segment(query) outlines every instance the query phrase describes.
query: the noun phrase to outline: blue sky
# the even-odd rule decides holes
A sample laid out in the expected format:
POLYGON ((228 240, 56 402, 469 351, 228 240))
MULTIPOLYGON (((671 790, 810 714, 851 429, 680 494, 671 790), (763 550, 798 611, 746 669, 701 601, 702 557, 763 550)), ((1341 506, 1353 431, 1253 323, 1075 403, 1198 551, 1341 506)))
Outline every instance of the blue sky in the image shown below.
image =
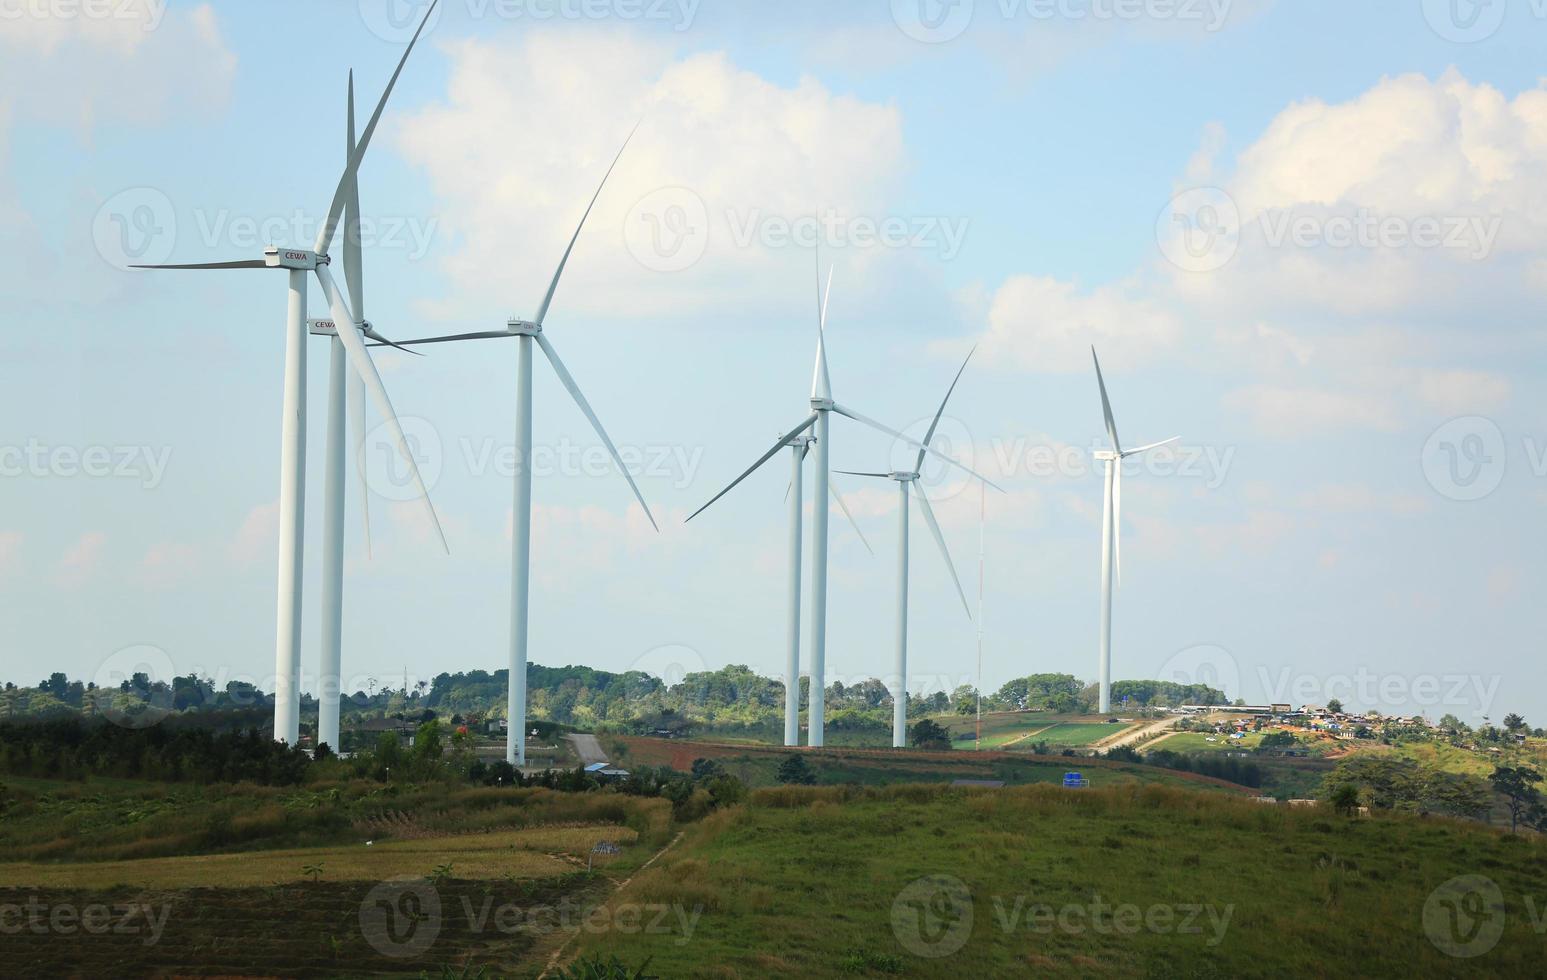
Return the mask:
MULTIPOLYGON (((774 674, 783 662, 784 466, 775 464, 685 528, 681 521, 804 414, 814 335, 812 249, 789 239, 811 212, 828 215, 821 261, 834 267, 830 349, 835 394, 871 416, 920 430, 969 345, 980 345, 949 410, 949 446, 1010 491, 988 495, 984 684, 1038 670, 1095 676, 1100 480, 1089 462, 1102 422, 1087 346, 1099 346, 1125 440, 1182 439, 1124 482, 1124 579, 1117 606, 1114 675, 1225 680, 1233 696, 1477 717, 1546 711, 1532 599, 1547 579, 1533 527, 1547 491, 1538 314, 1547 284, 1547 103, 1536 62, 1547 24, 1534 3, 1041 3, 665 4, 451 1, 407 68, 363 173, 368 315, 392 337, 486 329, 532 311, 584 203, 627 131, 644 120, 577 249, 547 325, 616 443, 651 463, 638 479, 664 530, 654 535, 553 376, 538 366, 537 441, 553 464, 538 476, 532 659, 669 670, 742 662, 774 674), (971 8, 960 34, 917 40, 919 9, 949 25, 971 8), (686 231, 685 251, 658 248, 651 229, 686 231), (853 241, 885 225, 903 232, 893 245, 853 241)), ((124 648, 149 644, 175 669, 264 682, 271 675, 283 286, 266 273, 131 274, 126 258, 196 261, 249 257, 266 244, 308 244, 342 166, 345 73, 369 106, 402 49, 386 3, 128 3, 98 10, 42 1, 0 5, 0 311, 7 326, 0 350, 0 595, 6 677, 94 676, 124 648), (83 453, 114 460, 106 476, 81 473, 83 453)), ((421 439, 453 554, 442 556, 379 453, 372 462, 372 559, 351 497, 345 681, 505 665, 510 482, 497 457, 513 440, 514 348, 498 343, 377 357, 400 414, 421 439)), ((895 509, 889 487, 843 486, 875 556, 834 516, 829 680, 885 675, 891 663, 895 509)), ((971 682, 976 641, 939 556, 914 524, 912 687, 971 682)), ((314 671, 326 355, 312 346, 306 662, 314 671)), ((976 591, 978 493, 936 473, 930 488, 964 584, 976 591)), ((844 423, 834 427, 834 465, 874 470, 906 458, 889 440, 844 423)))

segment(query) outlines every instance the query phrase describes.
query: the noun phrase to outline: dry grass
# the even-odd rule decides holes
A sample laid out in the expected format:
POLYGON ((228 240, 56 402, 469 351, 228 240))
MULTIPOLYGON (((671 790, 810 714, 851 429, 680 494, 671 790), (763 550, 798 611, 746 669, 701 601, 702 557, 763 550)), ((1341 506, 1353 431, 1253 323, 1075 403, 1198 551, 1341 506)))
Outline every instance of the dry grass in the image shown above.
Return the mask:
POLYGON ((248 887, 277 885, 308 880, 306 866, 321 865, 321 881, 377 881, 402 875, 427 875, 449 862, 453 877, 464 880, 547 877, 572 872, 575 865, 554 854, 584 855, 601 839, 629 845, 639 838, 633 830, 615 826, 533 828, 521 831, 316 848, 304 848, 245 853, 70 864, 0 863, 0 887, 105 888, 119 886, 173 889, 199 887, 248 887))

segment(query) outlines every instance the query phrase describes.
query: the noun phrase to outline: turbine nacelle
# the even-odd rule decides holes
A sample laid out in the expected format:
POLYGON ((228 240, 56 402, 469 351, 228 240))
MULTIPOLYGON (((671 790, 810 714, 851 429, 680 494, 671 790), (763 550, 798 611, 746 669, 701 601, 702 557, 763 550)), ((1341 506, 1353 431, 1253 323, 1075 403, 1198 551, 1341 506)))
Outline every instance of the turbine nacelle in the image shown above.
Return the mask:
POLYGON ((888 478, 899 483, 910 483, 918 481, 922 476, 917 472, 904 472, 899 471, 888 474, 888 478))
MULTIPOLYGON (((309 333, 318 336, 327 336, 332 337, 337 336, 337 323, 331 319, 324 319, 312 318, 307 320, 309 333)), ((376 336, 374 328, 370 321, 363 321, 358 325, 363 333, 374 340, 376 336)))
POLYGON ((543 331, 540 323, 512 318, 507 323, 507 332, 513 336, 535 336, 543 331))
POLYGON ((314 251, 301 249, 283 249, 270 245, 264 251, 264 265, 269 268, 280 268, 303 271, 314 271, 320 265, 330 264, 329 256, 314 251))

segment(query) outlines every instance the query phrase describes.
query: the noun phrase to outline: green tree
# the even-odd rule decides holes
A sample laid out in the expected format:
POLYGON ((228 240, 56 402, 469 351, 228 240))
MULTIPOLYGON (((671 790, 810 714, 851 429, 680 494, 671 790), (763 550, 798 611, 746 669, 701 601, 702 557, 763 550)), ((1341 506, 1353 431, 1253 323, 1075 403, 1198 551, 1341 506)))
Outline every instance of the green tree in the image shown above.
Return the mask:
POLYGON ((777 771, 776 778, 782 784, 809 785, 816 783, 816 777, 811 771, 804 757, 799 754, 790 754, 780 765, 777 771))
POLYGON ((1489 779, 1493 788, 1507 799, 1511 817, 1511 833, 1516 832, 1518 823, 1525 817, 1530 824, 1534 810, 1542 806, 1542 798, 1537 786, 1544 779, 1539 771, 1526 767, 1498 767, 1489 779))
POLYGON ((916 748, 936 750, 951 748, 951 740, 949 732, 943 727, 934 721, 926 718, 915 723, 909 730, 909 743, 916 748))
POLYGON ((1339 699, 1334 698, 1327 701, 1326 709, 1330 712, 1336 714, 1343 713, 1344 707, 1342 703, 1339 699))

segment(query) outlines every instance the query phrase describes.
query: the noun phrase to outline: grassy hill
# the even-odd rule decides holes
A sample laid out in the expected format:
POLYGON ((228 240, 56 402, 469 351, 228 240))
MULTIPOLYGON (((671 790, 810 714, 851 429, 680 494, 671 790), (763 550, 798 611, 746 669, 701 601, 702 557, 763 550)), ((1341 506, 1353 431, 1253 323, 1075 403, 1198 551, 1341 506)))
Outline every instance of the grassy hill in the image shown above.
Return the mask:
POLYGON ((581 954, 618 957, 666 977, 726 977, 880 975, 934 976, 1474 976, 1535 975, 1543 949, 1531 917, 1540 914, 1547 848, 1540 839, 1513 838, 1472 824, 1411 818, 1349 819, 1319 808, 1298 809, 1156 786, 1128 785, 1076 792, 1045 786, 983 791, 931 787, 775 789, 756 792, 749 805, 712 816, 620 893, 616 902, 672 904, 702 912, 690 934, 584 935, 577 944, 581 954), (1446 881, 1478 875, 1501 895, 1499 908, 1444 888, 1446 881), (1491 947, 1471 959, 1442 951, 1460 941, 1463 953, 1491 947), (1494 915, 1502 929, 1492 945, 1494 915))

